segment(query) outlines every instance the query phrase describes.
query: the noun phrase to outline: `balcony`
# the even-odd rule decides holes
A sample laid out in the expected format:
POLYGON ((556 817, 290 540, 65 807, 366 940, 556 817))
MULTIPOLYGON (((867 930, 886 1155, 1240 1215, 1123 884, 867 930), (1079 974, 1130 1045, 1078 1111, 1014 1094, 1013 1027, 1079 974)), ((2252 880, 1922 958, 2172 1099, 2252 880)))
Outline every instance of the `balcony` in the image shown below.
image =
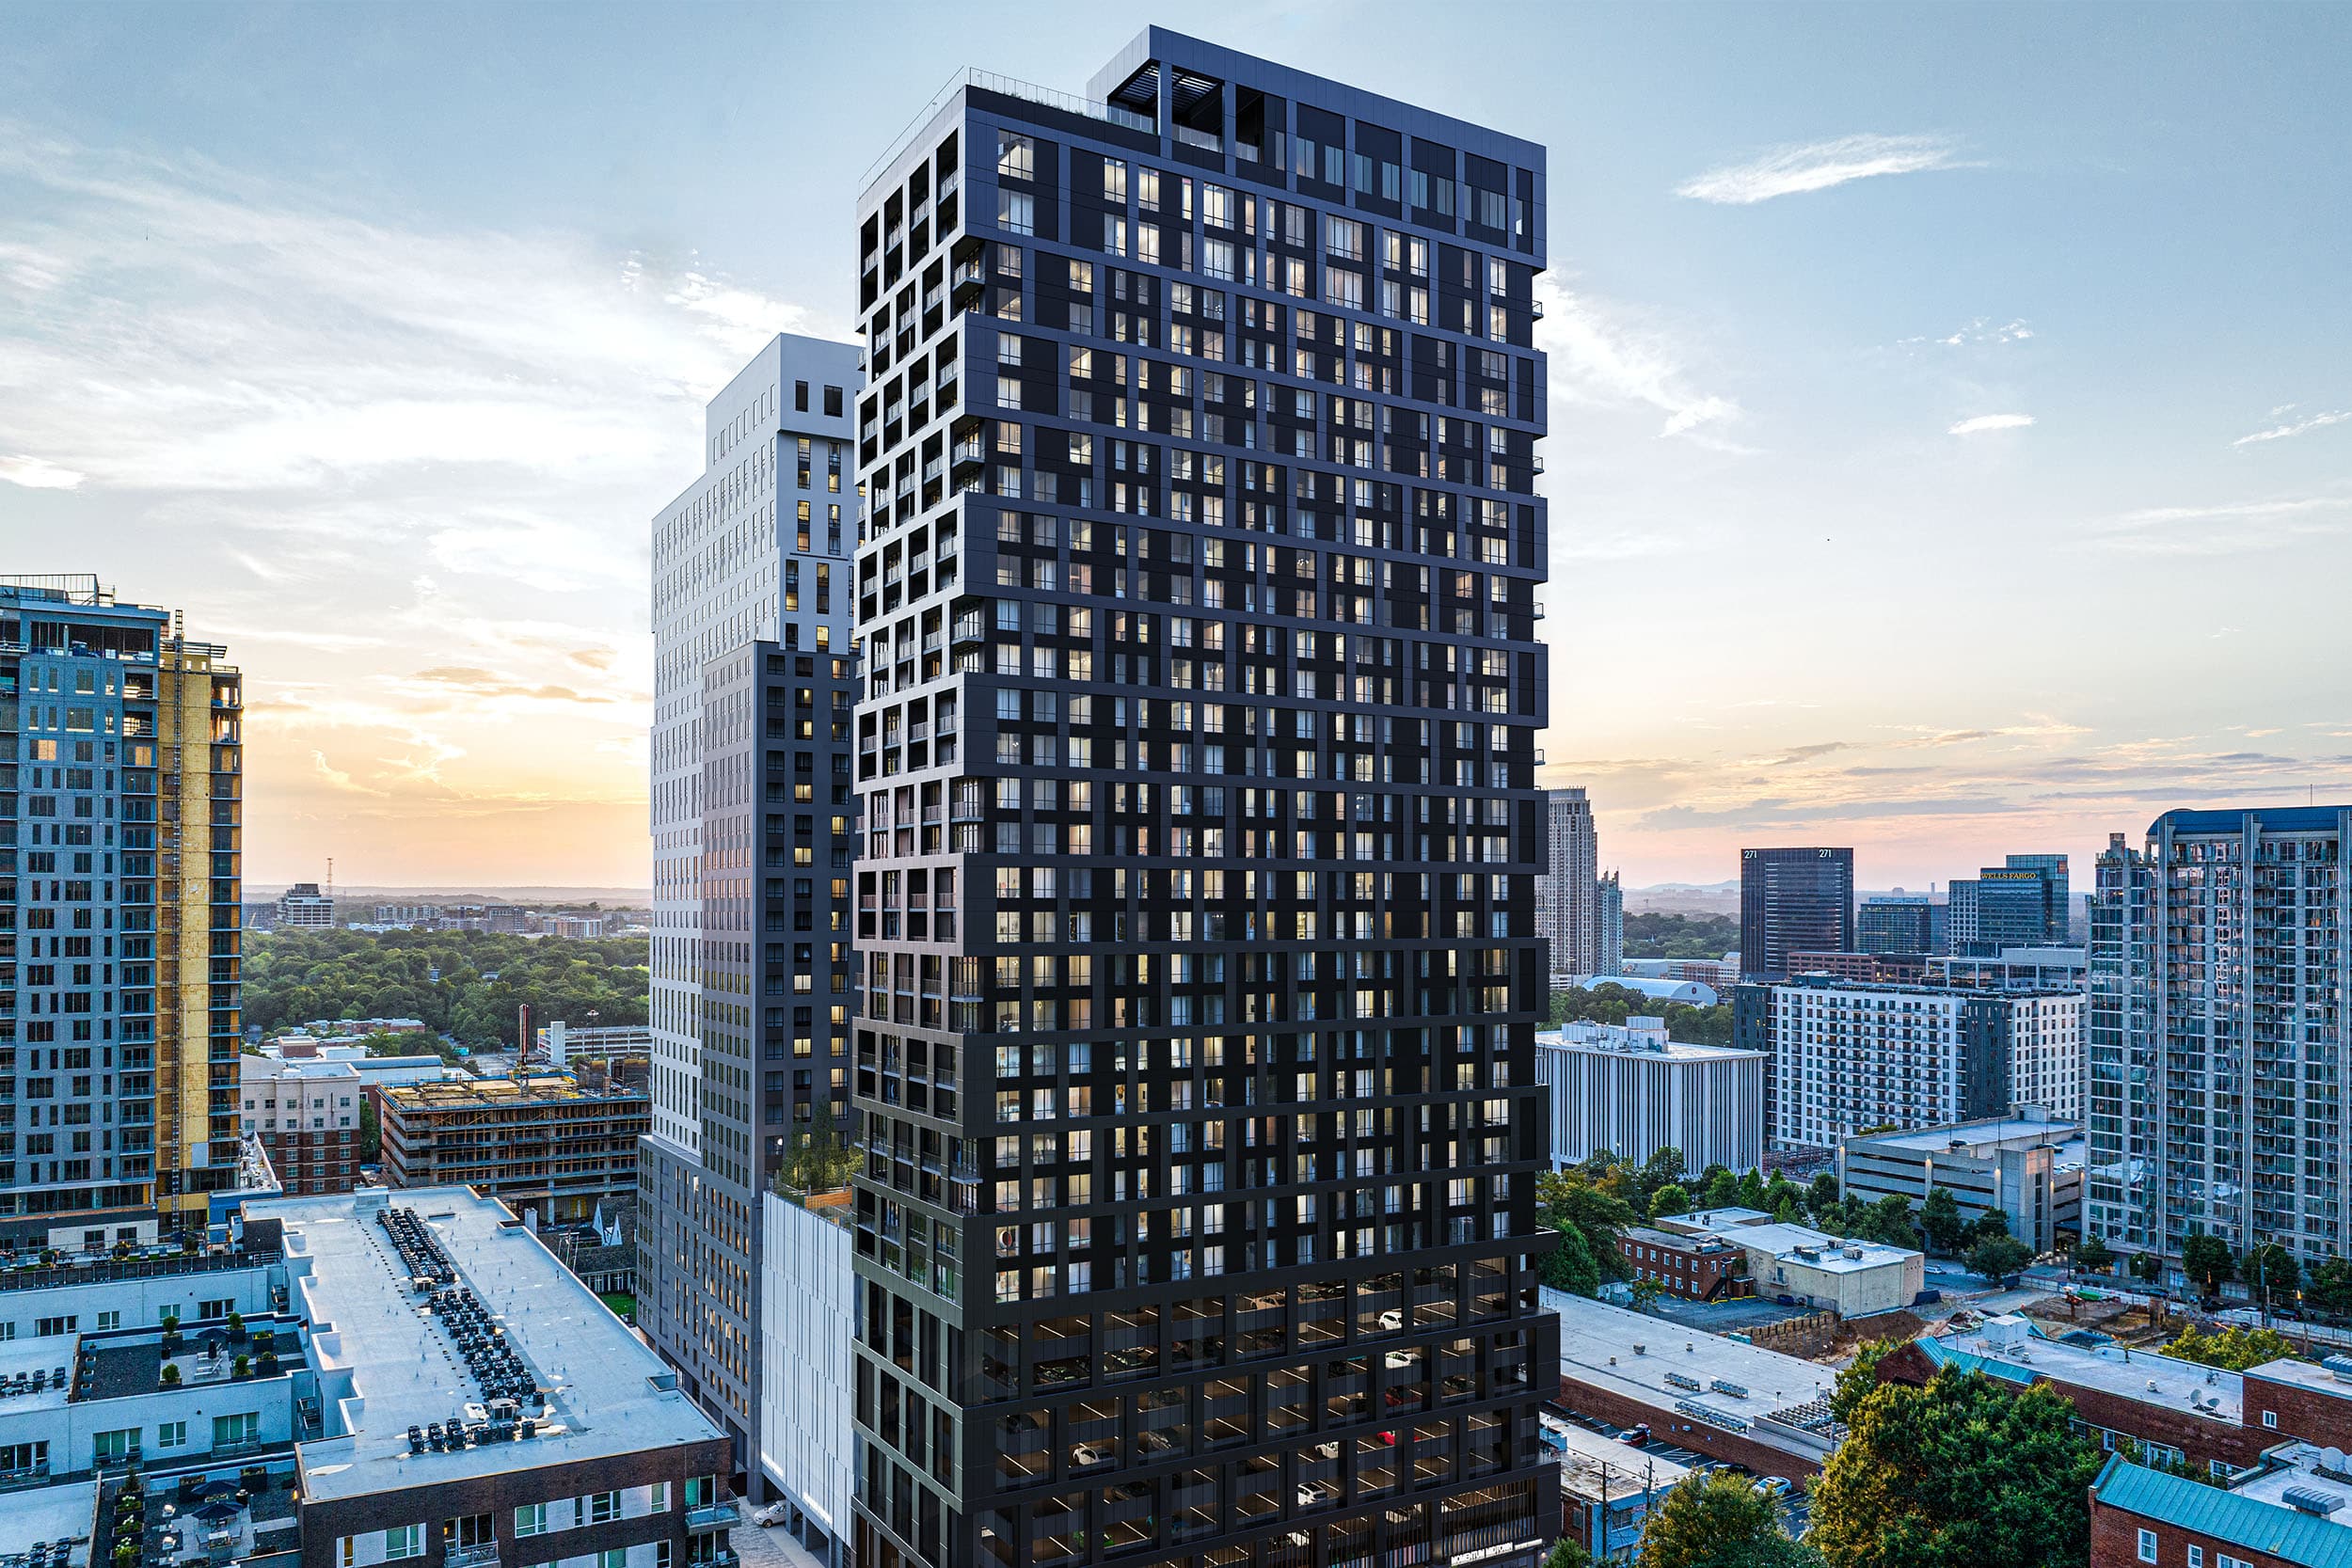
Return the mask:
POLYGON ((493 1568, 500 1562, 500 1548, 494 1541, 469 1544, 448 1544, 444 1549, 444 1568, 493 1568))
POLYGON ((686 1516, 687 1528, 691 1534, 733 1528, 740 1523, 740 1511, 737 1500, 730 1498, 688 1510, 686 1516))

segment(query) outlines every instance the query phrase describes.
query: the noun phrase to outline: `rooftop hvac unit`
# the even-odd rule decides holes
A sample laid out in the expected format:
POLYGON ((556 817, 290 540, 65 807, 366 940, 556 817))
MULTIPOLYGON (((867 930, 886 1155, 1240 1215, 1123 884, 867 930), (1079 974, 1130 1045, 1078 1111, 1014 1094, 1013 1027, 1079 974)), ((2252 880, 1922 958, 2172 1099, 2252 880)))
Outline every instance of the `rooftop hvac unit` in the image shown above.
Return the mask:
POLYGON ((2341 1382, 2352 1383, 2352 1356, 2338 1354, 2326 1357, 2321 1364, 2341 1382))
POLYGON ((1715 1391, 1736 1398, 1746 1398, 1750 1393, 1746 1387, 1723 1378, 1717 1378, 1710 1381, 1710 1387, 1715 1391))
POLYGON ((2343 1499, 2338 1496, 2301 1486, 2287 1487, 2281 1494, 2282 1500, 2296 1511, 2322 1516, 2329 1515, 2341 1506, 2343 1499))

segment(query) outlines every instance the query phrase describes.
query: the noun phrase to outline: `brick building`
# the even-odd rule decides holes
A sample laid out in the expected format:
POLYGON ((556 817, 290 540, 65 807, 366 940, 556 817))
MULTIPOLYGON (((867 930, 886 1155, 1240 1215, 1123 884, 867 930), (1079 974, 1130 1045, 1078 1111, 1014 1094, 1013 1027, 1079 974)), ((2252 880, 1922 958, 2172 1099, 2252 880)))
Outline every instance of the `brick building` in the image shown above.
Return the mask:
POLYGON ((2296 1444, 2272 1455, 2259 1470, 2222 1488, 2128 1462, 2120 1454, 2110 1457, 2090 1490, 2090 1568, 2340 1568, 2352 1561, 2352 1525, 2344 1522, 2352 1490, 2341 1451, 2296 1444))
POLYGON ((367 1090, 359 1073, 349 1061, 285 1060, 244 1054, 239 1058, 242 1131, 259 1141, 289 1196, 349 1192, 355 1184, 360 1158, 360 1122, 367 1090))
MULTIPOLYGON (((2111 1451, 2127 1438, 2149 1459, 2186 1465, 2219 1480, 2263 1465, 2265 1450, 2293 1440, 2341 1448, 2352 1443, 2352 1386, 2326 1367, 2293 1361, 2272 1362, 2241 1374, 2111 1344, 2050 1338, 2022 1316, 1991 1318, 1974 1332, 1912 1341, 1880 1362, 1880 1379, 1921 1386, 1946 1364, 1975 1370, 2019 1386, 2045 1383, 2074 1402, 2079 1427, 2111 1451)), ((2351 1376, 2352 1362, 2337 1358, 2351 1376)))
POLYGON ((1634 1278, 1657 1278, 1668 1294, 1697 1301, 1717 1301, 1751 1294, 1747 1250, 1718 1235, 1688 1235, 1648 1227, 1630 1227, 1619 1242, 1619 1251, 1634 1278))
POLYGON ((591 1221, 600 1199, 637 1189, 637 1139, 651 1126, 647 1094, 614 1086, 593 1092, 569 1074, 548 1073, 525 1077, 421 1083, 377 1090, 386 1184, 395 1188, 462 1184, 504 1200, 517 1211, 532 1210, 542 1224, 571 1225, 591 1221))
POLYGON ((1662 1441, 1798 1483, 1819 1472, 1846 1433, 1827 1409, 1836 1373, 1831 1368, 1597 1301, 1546 1289, 1542 1305, 1559 1313, 1561 1352, 1558 1402, 1574 1414, 1627 1427, 1645 1424, 1662 1441))

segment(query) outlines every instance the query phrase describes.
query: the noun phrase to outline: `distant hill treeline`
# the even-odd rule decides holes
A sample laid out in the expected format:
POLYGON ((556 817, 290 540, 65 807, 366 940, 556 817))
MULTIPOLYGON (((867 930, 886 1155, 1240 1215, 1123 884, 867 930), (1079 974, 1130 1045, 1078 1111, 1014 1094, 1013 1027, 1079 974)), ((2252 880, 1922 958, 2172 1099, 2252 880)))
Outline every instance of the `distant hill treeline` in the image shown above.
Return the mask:
POLYGON ((559 1018, 582 1025, 593 1008, 600 1024, 643 1024, 648 1018, 647 941, 641 937, 575 941, 476 931, 400 931, 373 934, 334 929, 246 933, 243 975, 244 1022, 269 1032, 324 1017, 412 1017, 478 1048, 516 1044, 517 1003, 530 1003, 535 1025, 559 1018))

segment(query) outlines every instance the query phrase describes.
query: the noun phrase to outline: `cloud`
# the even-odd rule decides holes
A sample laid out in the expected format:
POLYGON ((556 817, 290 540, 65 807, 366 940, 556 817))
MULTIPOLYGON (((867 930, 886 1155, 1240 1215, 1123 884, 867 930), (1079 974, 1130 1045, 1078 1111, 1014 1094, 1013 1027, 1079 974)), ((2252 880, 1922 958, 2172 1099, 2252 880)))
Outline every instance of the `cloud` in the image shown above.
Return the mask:
POLYGON ((1859 135, 1826 141, 1781 147, 1751 162, 1709 170, 1677 188, 1677 195, 1719 204, 1749 205, 1789 195, 1816 192, 1865 178, 1980 166, 1959 161, 1957 143, 1945 136, 1921 135, 1859 135))
POLYGON ((2037 422, 2032 415, 2010 413, 1972 417, 1953 424, 1947 434, 1956 436, 1965 436, 1995 431, 2029 427, 2037 422))
POLYGON ((1549 389, 1554 407, 1648 408, 1665 416, 1656 435, 1661 438, 1688 436, 1717 450, 1742 453, 1748 451, 1720 438, 1711 427, 1738 420, 1742 411, 1733 399, 1692 386, 1687 351, 1674 333, 1630 310, 1546 277, 1538 277, 1534 288, 1546 312, 1535 330, 1535 345, 1549 356, 1549 389))
POLYGON ((2087 531, 2090 542, 2106 548, 2132 553, 2191 556, 2217 555, 2283 545, 2312 536, 2342 533, 2352 528, 2352 492, 2208 505, 2148 508, 2092 523, 2087 531))
POLYGON ((2037 336, 2034 330, 2025 320, 2017 319, 1994 326, 1990 317, 1979 317, 1949 336, 1931 337, 1923 336, 1899 340, 1897 346, 1911 347, 1931 345, 1950 348, 1973 346, 2002 346, 2029 340, 2037 336))
POLYGON ((0 456, 0 479, 26 488, 71 490, 78 488, 87 477, 82 473, 30 455, 0 456))
MULTIPOLYGON (((2296 436, 2312 430, 2352 420, 2352 410, 2336 410, 2318 414, 2238 437, 2230 444, 2236 448, 2296 436)), ((2273 411, 2269 417, 2275 419, 2293 408, 2292 404, 2273 411)))
POLYGON ((333 767, 323 752, 314 749, 311 752, 314 775, 329 788, 335 791, 382 797, 385 791, 358 784, 349 772, 333 767))

